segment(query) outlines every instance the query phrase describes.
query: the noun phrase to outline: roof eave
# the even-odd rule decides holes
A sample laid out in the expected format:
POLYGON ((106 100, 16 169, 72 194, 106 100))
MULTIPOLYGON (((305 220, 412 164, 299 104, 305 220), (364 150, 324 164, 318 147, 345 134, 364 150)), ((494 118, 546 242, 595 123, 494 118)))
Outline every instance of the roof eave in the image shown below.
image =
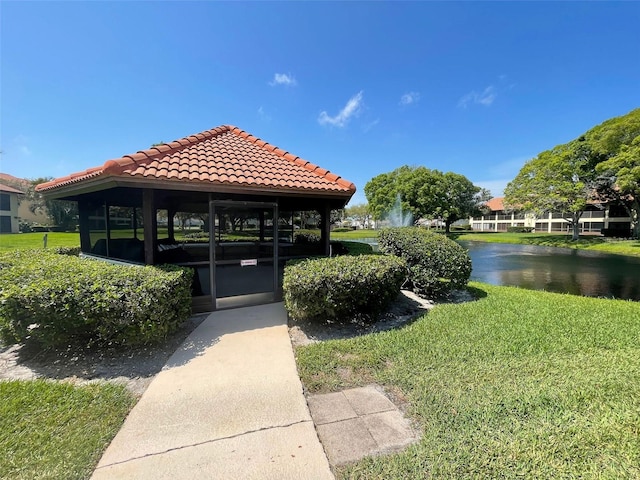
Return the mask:
POLYGON ((348 190, 298 189, 289 187, 240 185, 208 182, 197 182, 173 181, 165 179, 137 178, 133 177, 129 178, 118 176, 103 175, 39 192, 47 199, 62 199, 96 192, 112 188, 123 187, 164 190, 204 192, 209 193, 229 193, 251 195, 272 195, 339 198, 347 200, 351 198, 355 192, 355 188, 348 190))

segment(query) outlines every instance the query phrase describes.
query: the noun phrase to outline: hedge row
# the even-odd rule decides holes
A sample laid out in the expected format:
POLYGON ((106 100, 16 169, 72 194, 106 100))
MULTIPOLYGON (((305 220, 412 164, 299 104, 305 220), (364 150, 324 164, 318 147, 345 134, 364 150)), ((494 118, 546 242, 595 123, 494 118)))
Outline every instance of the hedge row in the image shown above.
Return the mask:
POLYGON ((341 245, 344 250, 346 250, 346 255, 367 255, 373 253, 373 249, 371 245, 362 242, 352 241, 338 241, 337 243, 341 245))
POLYGON ((381 230, 378 236, 379 249, 384 253, 398 256, 404 258, 409 268, 409 279, 415 292, 426 297, 434 297, 443 296, 454 290, 464 288, 468 282, 471 272, 471 260, 466 250, 455 242, 443 235, 416 227, 404 227, 400 228, 390 228, 381 230))
POLYGON ((345 321, 357 318, 364 321, 371 320, 396 298, 406 277, 406 263, 401 259, 394 256, 367 255, 312 259, 300 261, 290 264, 285 268, 283 286, 285 306, 291 318, 295 320, 345 321))
POLYGON ((159 341, 174 331, 191 314, 191 299, 190 290, 193 271, 167 266, 163 268, 114 265, 105 262, 46 252, 40 251, 17 251, 0 255, 0 338, 6 342, 23 341, 30 338, 46 346, 60 345, 73 341, 104 344, 144 344, 159 341))
POLYGON ((81 252, 81 248, 80 246, 77 246, 73 247, 58 247, 54 249, 55 254, 74 256, 79 256, 81 252))
POLYGON ((507 228, 507 232, 512 233, 530 233, 533 231, 533 227, 517 226, 508 226, 507 228))

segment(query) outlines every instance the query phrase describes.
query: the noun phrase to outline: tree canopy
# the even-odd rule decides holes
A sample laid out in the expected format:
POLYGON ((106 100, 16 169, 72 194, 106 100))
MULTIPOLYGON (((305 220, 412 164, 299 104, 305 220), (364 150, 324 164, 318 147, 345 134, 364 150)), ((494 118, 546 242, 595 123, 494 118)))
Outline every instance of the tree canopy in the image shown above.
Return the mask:
POLYGON ((589 131, 586 135, 589 139, 598 157, 599 162, 596 166, 596 170, 599 174, 598 193, 603 197, 620 203, 627 211, 631 219, 632 232, 635 238, 640 238, 640 114, 640 109, 636 109, 627 115, 609 120, 589 131))
POLYGON ((505 189, 505 204, 508 208, 529 210, 539 215, 547 211, 562 212, 567 222, 571 225, 574 239, 579 239, 579 221, 589 201, 595 199, 595 175, 590 149, 583 137, 567 144, 556 146, 551 150, 543 152, 525 164, 514 180, 509 183, 505 189))
POLYGON ((610 119, 591 129, 576 139, 541 153, 524 165, 514 180, 508 184, 505 190, 505 203, 508 207, 528 210, 538 214, 545 211, 563 212, 573 231, 573 238, 577 240, 579 232, 579 220, 589 202, 617 202, 623 205, 630 215, 634 236, 638 237, 638 218, 640 210, 640 109, 636 109, 626 115, 610 119))
POLYGON ((451 172, 444 173, 421 166, 415 167, 403 166, 391 172, 381 174, 371 179, 365 186, 365 194, 369 203, 369 210, 375 219, 382 219, 388 216, 398 197, 400 198, 402 210, 411 212, 415 218, 439 219, 444 221, 447 233, 452 223, 460 219, 473 215, 482 203, 490 198, 489 192, 476 186, 464 176, 451 172))
POLYGON ((45 200, 42 195, 35 191, 36 185, 52 180, 51 176, 29 180, 31 184, 26 193, 27 198, 32 202, 29 209, 33 212, 44 212, 49 217, 53 224, 67 230, 73 230, 78 220, 78 209, 77 202, 73 201, 57 200, 45 200))
POLYGON ((369 205, 365 203, 361 203, 350 206, 345 209, 345 217, 353 219, 356 221, 364 228, 368 223, 369 219, 371 218, 371 214, 369 209, 369 205))

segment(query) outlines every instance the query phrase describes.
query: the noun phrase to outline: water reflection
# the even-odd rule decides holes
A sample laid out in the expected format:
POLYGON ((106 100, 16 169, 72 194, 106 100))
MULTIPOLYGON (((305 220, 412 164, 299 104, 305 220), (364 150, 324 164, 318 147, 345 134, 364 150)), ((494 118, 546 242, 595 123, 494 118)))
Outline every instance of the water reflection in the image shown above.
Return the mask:
POLYGON ((496 285, 510 285, 530 289, 567 293, 584 296, 618 298, 640 301, 640 259, 580 250, 524 245, 497 244, 478 242, 459 241, 466 248, 468 248, 473 264, 471 279, 496 285))

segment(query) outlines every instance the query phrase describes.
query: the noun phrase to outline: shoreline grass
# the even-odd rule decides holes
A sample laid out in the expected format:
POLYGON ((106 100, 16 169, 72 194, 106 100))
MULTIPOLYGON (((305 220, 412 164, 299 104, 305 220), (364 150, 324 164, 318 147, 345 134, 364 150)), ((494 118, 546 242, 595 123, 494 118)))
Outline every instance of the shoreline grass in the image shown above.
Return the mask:
POLYGON ((504 232, 496 233, 493 232, 489 233, 454 233, 450 236, 457 240, 496 243, 521 244, 545 246, 564 248, 582 249, 612 254, 640 257, 640 240, 625 240, 611 239, 598 236, 581 236, 579 240, 573 242, 570 235, 565 235, 542 233, 512 233, 504 232))
POLYGON ((107 383, 97 383, 80 386, 75 386, 68 383, 43 380, 5 380, 0 382, 0 449, 0 478, 22 479, 27 480, 46 478, 82 479, 90 477, 102 454, 121 426, 126 416, 136 401, 127 391, 124 386, 107 383))
POLYGON ((412 324, 399 329, 350 339, 323 342, 295 349, 298 367, 305 388, 311 392, 327 392, 377 382, 408 400, 408 412, 424 433, 419 443, 398 454, 366 459, 338 470, 338 478, 389 479, 424 478, 640 478, 640 305, 636 302, 588 298, 472 283, 472 288, 479 298, 475 302, 439 305, 412 324))

